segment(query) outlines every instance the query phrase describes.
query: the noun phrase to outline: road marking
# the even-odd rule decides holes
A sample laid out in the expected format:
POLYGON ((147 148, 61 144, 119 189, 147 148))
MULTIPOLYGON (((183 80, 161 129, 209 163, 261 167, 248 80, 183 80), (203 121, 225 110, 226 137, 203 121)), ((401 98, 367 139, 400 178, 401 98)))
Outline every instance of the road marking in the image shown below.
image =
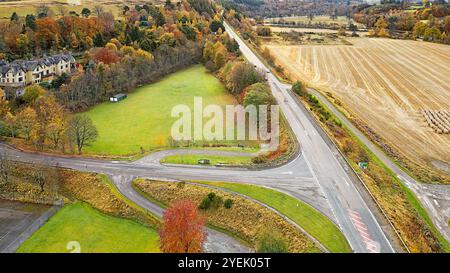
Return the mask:
POLYGON ((354 211, 355 210, 348 209, 348 212, 351 220, 361 237, 365 245, 367 250, 371 253, 378 253, 380 252, 379 245, 378 243, 372 240, 370 235, 366 226, 363 222, 361 217, 358 212, 354 211))
POLYGON ((437 207, 440 207, 439 203, 435 200, 437 199, 433 199, 433 200, 437 207))

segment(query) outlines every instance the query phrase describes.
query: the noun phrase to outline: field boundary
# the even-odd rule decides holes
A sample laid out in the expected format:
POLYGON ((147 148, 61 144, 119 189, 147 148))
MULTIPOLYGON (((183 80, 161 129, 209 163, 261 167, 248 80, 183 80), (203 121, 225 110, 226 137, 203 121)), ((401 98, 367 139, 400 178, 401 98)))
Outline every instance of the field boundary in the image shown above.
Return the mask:
POLYGON ((12 242, 5 248, 0 252, 1 253, 14 253, 19 247, 48 221, 62 206, 56 205, 55 205, 50 208, 43 214, 37 219, 24 231, 12 242))

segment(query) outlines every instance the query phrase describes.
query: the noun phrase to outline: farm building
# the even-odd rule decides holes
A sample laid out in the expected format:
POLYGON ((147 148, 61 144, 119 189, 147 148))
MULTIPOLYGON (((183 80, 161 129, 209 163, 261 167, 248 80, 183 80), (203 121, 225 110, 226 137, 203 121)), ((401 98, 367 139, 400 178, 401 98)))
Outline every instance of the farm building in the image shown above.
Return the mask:
POLYGON ((120 93, 122 94, 117 94, 111 97, 110 96, 110 101, 113 102, 118 102, 123 100, 127 98, 127 96, 128 95, 124 94, 120 93))

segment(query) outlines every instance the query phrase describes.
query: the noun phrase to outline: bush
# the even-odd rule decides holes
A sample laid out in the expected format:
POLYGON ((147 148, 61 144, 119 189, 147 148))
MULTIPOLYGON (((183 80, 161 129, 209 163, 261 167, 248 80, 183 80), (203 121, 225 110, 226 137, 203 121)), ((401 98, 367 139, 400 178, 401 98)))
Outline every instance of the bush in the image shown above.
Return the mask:
POLYGON ((347 155, 353 152, 354 148, 353 149, 353 144, 352 142, 347 140, 348 141, 345 141, 343 148, 343 152, 347 155))
POLYGON ((302 82, 298 81, 292 86, 292 91, 298 95, 301 96, 305 96, 306 94, 306 90, 305 86, 302 82))
POLYGON ((263 156, 258 156, 253 158, 251 159, 253 160, 251 160, 253 164, 263 164, 267 162, 267 159, 263 156))
POLYGON ((262 83, 257 83, 250 86, 246 89, 247 91, 245 95, 243 103, 246 107, 250 105, 254 105, 258 110, 260 105, 271 105, 275 103, 275 101, 273 97, 272 96, 270 89, 266 84, 262 83))
POLYGON ((0 122, 0 136, 6 137, 10 137, 11 135, 10 130, 8 126, 5 122, 1 121, 0 122))
POLYGON ((214 192, 210 192, 201 202, 198 208, 203 210, 207 210, 211 208, 218 208, 223 202, 223 201, 221 197, 216 195, 214 192))
POLYGON ((272 230, 264 230, 261 234, 258 239, 257 248, 257 252, 260 253, 287 253, 288 251, 286 244, 283 239, 281 235, 278 231, 272 230))
POLYGON ((231 208, 233 204, 233 200, 231 199, 226 199, 224 203, 224 207, 227 209, 230 209, 231 208))

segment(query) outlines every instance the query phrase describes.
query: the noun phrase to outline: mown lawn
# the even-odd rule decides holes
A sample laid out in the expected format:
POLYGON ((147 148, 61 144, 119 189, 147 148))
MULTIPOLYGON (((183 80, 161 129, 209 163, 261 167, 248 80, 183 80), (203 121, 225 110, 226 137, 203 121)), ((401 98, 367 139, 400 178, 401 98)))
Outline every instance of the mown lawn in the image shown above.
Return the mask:
POLYGON ((84 203, 75 203, 65 206, 60 210, 44 225, 26 241, 21 245, 17 252, 26 253, 68 253, 67 244, 72 241, 79 241, 82 253, 138 253, 159 252, 159 238, 156 231, 132 221, 106 215, 92 208, 88 205, 84 203))
POLYGON ((171 112, 173 107, 180 104, 184 104, 190 107, 193 115, 194 97, 203 97, 203 107, 209 104, 225 105, 236 103, 234 98, 227 92, 222 84, 201 65, 196 65, 170 75, 155 83, 137 89, 129 94, 128 98, 118 103, 105 102, 90 109, 86 114, 91 117, 99 132, 99 136, 97 140, 91 147, 87 147, 85 151, 90 154, 115 155, 130 155, 139 154, 141 146, 147 151, 154 148, 167 147, 172 125, 178 118, 171 118, 171 112))
POLYGON ((268 205, 275 209, 295 222, 332 252, 342 253, 343 252, 352 252, 352 251, 346 239, 335 224, 325 216, 315 209, 308 205, 286 194, 270 189, 253 185, 221 182, 198 182, 230 190, 250 197, 268 205))
POLYGON ((168 156, 162 159, 160 163, 184 164, 185 165, 198 165, 198 161, 201 159, 210 159, 210 166, 214 166, 219 163, 224 163, 228 165, 238 165, 242 166, 251 164, 251 156, 228 156, 206 155, 199 155, 178 155, 168 156))

